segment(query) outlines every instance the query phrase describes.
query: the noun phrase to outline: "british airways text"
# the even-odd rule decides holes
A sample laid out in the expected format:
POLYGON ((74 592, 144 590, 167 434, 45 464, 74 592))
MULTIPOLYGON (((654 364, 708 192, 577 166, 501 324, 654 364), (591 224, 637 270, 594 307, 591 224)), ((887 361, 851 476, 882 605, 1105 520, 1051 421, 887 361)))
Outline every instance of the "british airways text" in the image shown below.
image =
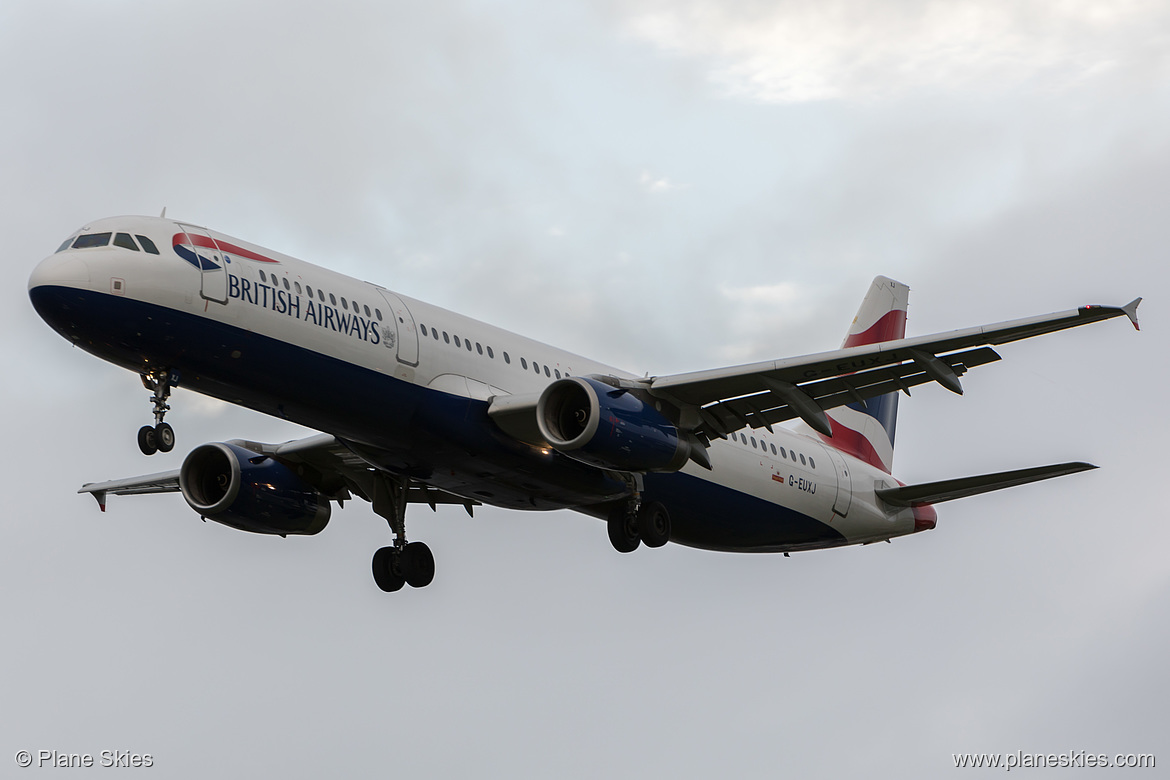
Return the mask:
POLYGON ((350 312, 340 311, 335 307, 309 300, 303 301, 300 295, 234 275, 228 274, 228 289, 229 297, 326 328, 375 344, 382 342, 378 323, 350 312))

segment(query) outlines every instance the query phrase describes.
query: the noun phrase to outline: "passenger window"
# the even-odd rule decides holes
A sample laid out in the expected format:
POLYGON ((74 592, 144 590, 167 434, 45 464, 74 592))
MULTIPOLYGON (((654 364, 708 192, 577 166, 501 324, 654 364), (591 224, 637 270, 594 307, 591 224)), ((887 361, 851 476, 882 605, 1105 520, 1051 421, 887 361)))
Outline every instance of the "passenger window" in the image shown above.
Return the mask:
POLYGON ((302 289, 300 284, 298 283, 300 282, 294 282, 294 286, 295 292, 299 295, 302 293, 302 289))
POLYGON ((520 362, 521 362, 522 369, 526 370, 528 367, 526 359, 522 357, 520 362))
POLYGON ((787 452, 784 447, 780 447, 779 449, 780 457, 786 459, 788 456, 787 452))
POLYGON ((309 298, 313 298, 314 296, 313 290, 312 290, 311 286, 306 285, 306 291, 309 298))
POLYGON ((262 282, 267 282, 267 278, 265 272, 262 270, 257 271, 262 282))
POLYGON ((475 346, 476 346, 476 350, 478 354, 483 355, 484 353, 483 349, 480 343, 477 342, 475 346))
POLYGON ((756 439, 754 437, 750 437, 751 446, 754 448, 758 448, 756 439))
POLYGON ((281 281, 283 281, 283 285, 286 291, 291 289, 291 286, 289 281, 287 277, 286 277, 281 281))
POLYGON ((456 334, 454 337, 454 343, 456 347, 461 347, 461 342, 460 338, 456 334))
POLYGON ((494 354, 492 349, 489 345, 486 349, 487 349, 487 353, 489 358, 494 359, 494 354))
POLYGON ((773 442, 773 444, 770 444, 771 452, 773 456, 777 455, 777 451, 776 447, 773 442))
POLYGON ((139 250, 133 239, 129 234, 123 233, 117 233, 114 239, 114 245, 123 248, 135 251, 139 251, 139 250))
POLYGON ((439 339, 439 332, 435 329, 431 328, 431 333, 433 337, 436 341, 439 339))
POLYGON ((80 249, 88 248, 103 247, 108 245, 113 234, 109 231, 104 233, 100 233, 81 235, 77 237, 73 244, 73 248, 80 249))
MULTIPOLYGON (((375 308, 374 312, 377 320, 382 322, 383 317, 382 312, 381 314, 380 309, 375 308)), ((437 339, 437 334, 436 337, 437 339)))
POLYGON ((368 318, 371 316, 371 312, 369 307, 367 306, 369 305, 364 305, 363 308, 365 316, 368 318))
POLYGON ((815 469, 815 462, 811 456, 808 458, 810 468, 815 469))
POLYGON ((322 304, 325 300, 325 295, 323 291, 319 288, 318 288, 317 292, 318 300, 322 302, 322 304))
POLYGON ((471 352, 472 350, 472 342, 469 340, 465 340, 465 346, 467 350, 467 351, 471 352))
POLYGON ((509 354, 505 351, 502 353, 505 363, 510 365, 510 358, 509 354))
POLYGON ((420 330, 424 337, 428 335, 428 331, 427 327, 423 324, 420 324, 420 330))
POLYGON ((335 296, 333 293, 329 293, 329 298, 331 305, 335 306, 337 305, 337 301, 335 296))
POLYGON ((544 373, 546 377, 550 377, 551 379, 551 375, 549 367, 546 364, 543 368, 544 373))
POLYGON ((152 240, 145 236, 137 235, 136 236, 143 249, 148 253, 158 255, 159 252, 152 240))
POLYGON ((536 372, 539 376, 540 371, 540 367, 539 364, 534 361, 532 364, 535 374, 536 372))
POLYGON ((442 335, 443 335, 443 338, 444 342, 450 344, 450 339, 448 334, 445 330, 442 335))
POLYGON ((558 369, 554 369, 554 373, 557 379, 561 379, 561 373, 558 369))
POLYGON ((807 465, 805 457, 802 453, 800 456, 800 461, 802 465, 807 465))
POLYGON ((348 304, 347 300, 343 297, 341 297, 341 304, 343 309, 348 311, 348 304))

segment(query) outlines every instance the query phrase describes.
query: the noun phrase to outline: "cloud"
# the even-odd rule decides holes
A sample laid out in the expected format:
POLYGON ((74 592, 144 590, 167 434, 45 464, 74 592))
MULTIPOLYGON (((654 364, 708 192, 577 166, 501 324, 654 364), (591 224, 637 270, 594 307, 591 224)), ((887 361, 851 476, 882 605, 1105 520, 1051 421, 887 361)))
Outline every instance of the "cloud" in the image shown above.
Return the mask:
POLYGON ((669 178, 665 177, 657 178, 647 171, 643 171, 639 179, 639 183, 645 191, 652 193, 664 193, 678 188, 672 183, 669 178))
POLYGON ((1170 15, 1164 4, 1138 0, 1109 3, 1049 0, 886 3, 877 5, 846 0, 811 3, 716 2, 697 0, 681 5, 651 1, 626 16, 628 32, 668 52, 710 61, 709 79, 730 95, 766 102, 785 103, 838 99, 879 99, 921 90, 973 89, 977 92, 999 92, 1034 79, 1057 89, 1100 74, 1161 43, 1170 15))

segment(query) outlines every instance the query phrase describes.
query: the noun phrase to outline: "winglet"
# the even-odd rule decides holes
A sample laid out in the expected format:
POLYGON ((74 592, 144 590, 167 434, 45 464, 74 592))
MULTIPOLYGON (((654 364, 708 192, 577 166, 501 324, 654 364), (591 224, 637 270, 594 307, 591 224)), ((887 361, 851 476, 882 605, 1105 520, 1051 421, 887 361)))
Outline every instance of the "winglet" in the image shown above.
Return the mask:
POLYGON ((1136 330, 1140 331, 1140 328, 1136 311, 1138 306, 1141 302, 1143 298, 1139 297, 1137 298, 1121 308, 1133 325, 1136 330))
MULTIPOLYGON (((101 511, 106 512, 106 490, 96 490, 91 492, 91 493, 97 502, 101 511)), ((80 489, 78 492, 84 492, 84 485, 81 491, 80 489)))

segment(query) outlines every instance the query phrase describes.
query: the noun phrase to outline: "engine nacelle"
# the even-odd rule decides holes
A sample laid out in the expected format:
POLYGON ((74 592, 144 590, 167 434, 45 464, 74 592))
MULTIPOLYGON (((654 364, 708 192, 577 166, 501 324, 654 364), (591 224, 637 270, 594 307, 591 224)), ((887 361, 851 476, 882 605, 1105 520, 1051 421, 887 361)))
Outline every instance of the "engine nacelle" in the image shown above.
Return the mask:
POLYGON ((554 382, 545 389, 537 403, 537 423, 542 436, 556 450, 577 460, 599 467, 624 471, 677 471, 687 463, 691 446, 674 425, 653 407, 646 404, 630 391, 613 387, 591 378, 569 377, 554 382))
POLYGON ((181 466, 179 480, 182 493, 188 504, 202 516, 240 530, 256 533, 283 535, 292 534, 312 535, 322 530, 330 519, 331 509, 327 498, 285 466, 272 458, 232 444, 210 443, 199 446, 190 452, 181 466))

